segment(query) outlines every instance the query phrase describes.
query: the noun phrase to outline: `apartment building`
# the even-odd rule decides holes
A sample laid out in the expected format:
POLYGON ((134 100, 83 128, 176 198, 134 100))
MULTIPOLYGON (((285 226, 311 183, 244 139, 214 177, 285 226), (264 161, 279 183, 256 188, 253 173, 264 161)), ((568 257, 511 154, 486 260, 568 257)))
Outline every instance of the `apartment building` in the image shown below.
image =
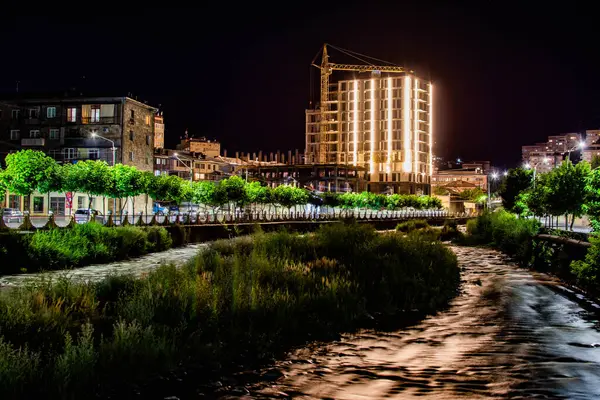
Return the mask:
POLYGON ((195 138, 191 138, 185 137, 177 147, 178 150, 197 153, 202 153, 207 156, 214 157, 218 157, 221 153, 221 146, 219 142, 213 140, 211 141, 205 137, 195 138))
POLYGON ((185 180, 200 181, 208 180, 213 181, 219 180, 228 175, 230 168, 229 164, 218 157, 207 156, 202 153, 194 152, 189 152, 167 149, 156 149, 154 156, 154 173, 156 176, 163 175, 176 175, 185 180))
POLYGON ((319 109, 310 109, 305 111, 306 135, 305 155, 307 164, 324 163, 364 167, 368 172, 369 190, 376 192, 415 193, 429 193, 432 171, 432 148, 433 140, 432 107, 433 91, 431 83, 410 74, 385 74, 373 72, 370 79, 341 80, 329 86, 328 110, 325 116, 321 116, 319 109), (326 118, 326 133, 322 132, 321 124, 322 118, 326 118))
MULTIPOLYGON (((580 146, 583 136, 579 133, 568 133, 566 134, 548 136, 547 142, 539 143, 531 145, 522 146, 522 162, 531 166, 536 166, 538 173, 542 173, 549 172, 558 165, 568 156, 571 160, 575 161, 575 157, 581 158, 581 154, 585 154, 585 149, 582 153, 580 146)), ((590 132, 589 140, 596 141, 592 138, 595 136, 597 141, 598 135, 593 132, 600 132, 591 130, 585 132, 590 132)), ((584 140, 587 148, 588 137, 584 140)))
MULTIPOLYGON (((0 152, 2 161, 8 153, 24 149, 41 150, 61 163, 75 163, 81 160, 104 160, 110 165, 121 163, 134 166, 143 171, 152 171, 155 129, 155 118, 157 109, 137 100, 127 97, 107 97, 64 96, 60 97, 23 97, 8 99, 0 104, 0 152)), ((6 205, 19 208, 35 213, 46 213, 51 210, 60 215, 69 214, 80 205, 87 204, 86 200, 80 200, 81 194, 66 194, 52 193, 47 196, 33 196, 29 199, 23 199, 18 196, 8 196, 6 205), (42 197, 41 201, 33 197, 42 197)), ((92 207, 104 212, 123 209, 130 211, 131 206, 96 198, 92 202, 92 207)))

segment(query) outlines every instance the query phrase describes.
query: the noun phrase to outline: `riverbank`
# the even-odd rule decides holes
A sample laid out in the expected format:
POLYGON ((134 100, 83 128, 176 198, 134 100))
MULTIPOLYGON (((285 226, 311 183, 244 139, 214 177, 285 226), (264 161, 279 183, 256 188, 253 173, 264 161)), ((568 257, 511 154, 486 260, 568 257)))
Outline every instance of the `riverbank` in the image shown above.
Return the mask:
POLYGON ((0 345, 0 392, 4 398, 41 396, 55 398, 121 395, 155 374, 166 374, 179 366, 210 370, 271 359, 282 351, 310 340, 330 338, 361 326, 369 315, 402 314, 407 311, 434 312, 455 295, 460 278, 455 256, 443 244, 412 235, 405 237, 395 233, 379 234, 369 226, 335 224, 320 228, 315 234, 260 233, 248 238, 214 243, 183 267, 163 266, 140 279, 132 277, 110 277, 98 283, 76 284, 68 280, 16 289, 0 294, 0 322, 3 337, 0 345))

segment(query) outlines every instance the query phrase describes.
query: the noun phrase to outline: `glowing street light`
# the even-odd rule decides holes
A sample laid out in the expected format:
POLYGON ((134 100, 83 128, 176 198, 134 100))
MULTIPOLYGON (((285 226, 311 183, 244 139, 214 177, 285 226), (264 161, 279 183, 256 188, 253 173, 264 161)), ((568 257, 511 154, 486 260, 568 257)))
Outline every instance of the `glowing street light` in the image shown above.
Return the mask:
POLYGON ((179 154, 175 152, 174 154, 173 152, 173 156, 186 167, 190 169, 190 181, 193 181, 193 162, 192 160, 188 166, 178 155, 179 154))

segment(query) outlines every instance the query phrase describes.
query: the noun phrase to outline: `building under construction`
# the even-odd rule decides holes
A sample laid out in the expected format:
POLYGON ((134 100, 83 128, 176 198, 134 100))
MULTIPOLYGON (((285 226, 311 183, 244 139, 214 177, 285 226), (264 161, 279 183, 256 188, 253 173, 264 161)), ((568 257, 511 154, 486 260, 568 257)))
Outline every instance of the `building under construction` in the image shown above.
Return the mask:
POLYGON ((366 168, 369 173, 369 190, 374 192, 415 193, 429 193, 432 171, 432 152, 433 136, 432 109, 433 89, 430 82, 419 78, 411 71, 399 66, 329 45, 324 45, 321 53, 321 64, 311 64, 320 69, 320 102, 316 108, 306 110, 306 137, 305 162, 312 164, 343 164, 366 168), (329 61, 328 46, 360 60, 363 64, 339 64, 329 61), (337 82, 330 82, 330 77, 334 71, 348 71, 337 82), (370 61, 377 62, 384 65, 373 65, 370 61))

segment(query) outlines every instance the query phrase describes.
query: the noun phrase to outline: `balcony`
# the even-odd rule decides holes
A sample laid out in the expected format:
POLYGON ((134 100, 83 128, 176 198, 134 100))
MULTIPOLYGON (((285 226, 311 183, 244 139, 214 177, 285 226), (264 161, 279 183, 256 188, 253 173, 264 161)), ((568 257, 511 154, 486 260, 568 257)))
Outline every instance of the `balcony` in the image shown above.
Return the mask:
POLYGON ((100 124, 98 125, 107 124, 118 124, 117 117, 113 116, 111 117, 81 117, 81 123, 84 124, 100 124))
POLYGON ((21 146, 28 147, 43 147, 45 144, 45 139, 43 138, 23 138, 21 141, 21 146))

